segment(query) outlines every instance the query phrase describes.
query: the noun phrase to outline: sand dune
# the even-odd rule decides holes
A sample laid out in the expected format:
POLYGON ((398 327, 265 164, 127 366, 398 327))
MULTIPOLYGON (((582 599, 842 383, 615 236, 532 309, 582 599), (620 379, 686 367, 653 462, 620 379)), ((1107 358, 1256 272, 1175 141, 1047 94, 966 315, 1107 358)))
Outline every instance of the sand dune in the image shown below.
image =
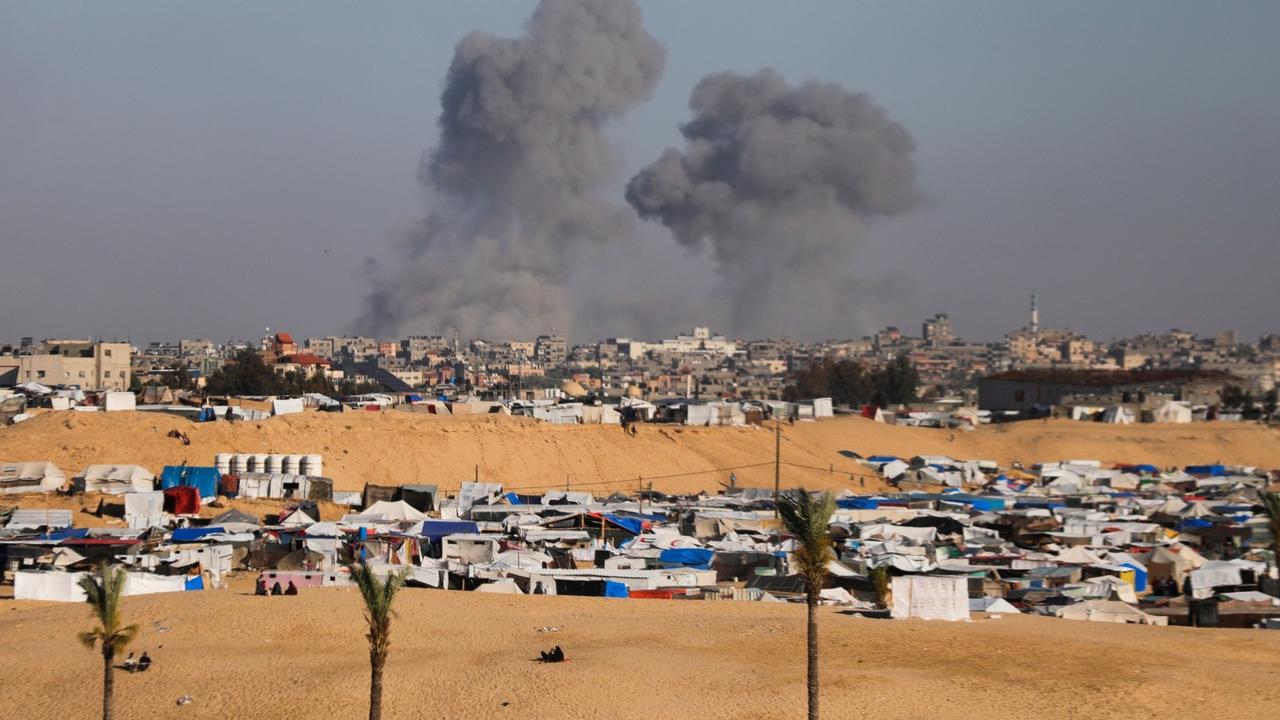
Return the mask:
MULTIPOLYGON (((555 426, 520 418, 489 416, 444 418, 387 411, 382 413, 302 414, 253 423, 193 423, 171 416, 148 413, 48 413, 0 431, 0 461, 52 460, 70 474, 91 463, 137 463, 156 471, 166 464, 211 464, 216 452, 319 453, 338 489, 358 490, 366 483, 434 483, 451 490, 476 476, 514 488, 570 487, 605 492, 636 489, 638 476, 653 477, 656 488, 679 492, 718 489, 734 466, 740 485, 773 486, 774 435, 767 429, 643 426, 634 438, 615 426, 555 426), (165 435, 176 427, 193 440, 189 447, 165 435)), ((841 450, 909 456, 926 453, 1024 463, 1073 458, 1090 458, 1113 462, 1148 462, 1163 466, 1217 461, 1280 468, 1280 431, 1253 424, 1216 423, 1176 426, 1143 425, 1119 426, 1066 421, 1036 422, 984 427, 968 432, 886 426, 859 418, 844 417, 783 428, 783 486, 866 489, 880 488, 878 478, 864 478, 866 469, 840 454, 841 450)))
MULTIPOLYGON (((503 596, 408 589, 400 597, 386 682, 385 718, 512 718, 685 717, 794 718, 804 715, 804 606, 754 603, 503 596), (557 643, 567 649, 571 663, 544 666, 530 660, 557 643)), ((823 610, 824 717, 945 718, 1126 718, 1178 716, 1193 707, 1198 718, 1254 717, 1280 707, 1280 691, 1272 680, 1280 670, 1280 633, 1126 626, 1026 617, 984 618, 961 624, 855 619, 823 610)), ((234 590, 127 598, 125 616, 144 627, 134 649, 148 649, 157 662, 148 673, 117 678, 119 718, 346 718, 362 716, 367 706, 367 657, 357 592, 343 588, 306 591, 297 597, 253 598, 243 582, 234 590), (188 707, 174 705, 183 694, 195 699, 188 707)), ((100 697, 100 656, 79 646, 74 634, 90 625, 86 606, 13 602, 0 615, 6 652, 0 654, 0 675, 6 678, 0 718, 93 717, 100 697)))

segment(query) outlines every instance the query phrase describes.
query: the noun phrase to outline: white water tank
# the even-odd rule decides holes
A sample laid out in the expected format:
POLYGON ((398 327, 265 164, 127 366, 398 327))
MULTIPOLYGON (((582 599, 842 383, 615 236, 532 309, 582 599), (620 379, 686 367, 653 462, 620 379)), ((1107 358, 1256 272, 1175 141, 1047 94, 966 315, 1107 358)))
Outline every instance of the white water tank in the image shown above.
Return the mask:
POLYGON ((267 457, 266 464, 266 472, 275 473, 280 473, 284 472, 284 468, 285 456, 282 454, 272 454, 267 457))
POLYGON ((232 456, 232 473, 239 475, 251 471, 250 461, 251 455, 240 453, 232 456))
POLYGON ((301 464, 301 474, 310 477, 319 477, 323 476, 321 455, 315 454, 303 456, 301 464))
POLYGON ((269 471, 267 468, 267 461, 268 455, 265 453, 257 453, 250 456, 249 470, 253 472, 264 473, 269 471))
POLYGON ((229 453, 220 453, 215 456, 215 466, 220 474, 225 475, 233 473, 232 466, 233 454, 229 453))
POLYGON ((296 454, 291 454, 284 457, 283 471, 285 474, 298 475, 302 475, 301 468, 303 456, 296 454))

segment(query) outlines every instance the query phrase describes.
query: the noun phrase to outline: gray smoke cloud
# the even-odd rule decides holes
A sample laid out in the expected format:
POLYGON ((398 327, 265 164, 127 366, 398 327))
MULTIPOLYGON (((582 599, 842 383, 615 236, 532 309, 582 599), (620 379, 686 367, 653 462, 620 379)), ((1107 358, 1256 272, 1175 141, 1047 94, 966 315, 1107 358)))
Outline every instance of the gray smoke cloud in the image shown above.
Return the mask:
POLYGON ((542 0, 527 24, 525 35, 509 40, 476 31, 458 43, 442 92, 439 143, 420 165, 419 178, 432 194, 433 213, 399 243, 395 269, 370 268, 375 287, 367 297, 358 328, 376 335, 459 331, 465 337, 523 338, 554 327, 566 332, 573 322, 567 286, 576 257, 584 249, 627 242, 633 237, 634 214, 625 206, 602 200, 600 193, 617 172, 617 155, 604 136, 602 128, 651 95, 665 67, 665 48, 645 31, 639 9, 632 0, 542 0))
POLYGON ((721 276, 730 332, 760 336, 784 332, 801 336, 847 336, 866 321, 859 319, 859 307, 872 302, 876 284, 859 282, 855 260, 872 218, 903 213, 920 202, 912 135, 865 94, 852 93, 837 85, 810 81, 794 87, 775 71, 764 70, 750 76, 722 72, 702 78, 690 96, 693 119, 679 127, 687 145, 683 151, 669 149, 629 181, 626 197, 642 218, 660 220, 681 244, 697 251, 709 243, 721 276))

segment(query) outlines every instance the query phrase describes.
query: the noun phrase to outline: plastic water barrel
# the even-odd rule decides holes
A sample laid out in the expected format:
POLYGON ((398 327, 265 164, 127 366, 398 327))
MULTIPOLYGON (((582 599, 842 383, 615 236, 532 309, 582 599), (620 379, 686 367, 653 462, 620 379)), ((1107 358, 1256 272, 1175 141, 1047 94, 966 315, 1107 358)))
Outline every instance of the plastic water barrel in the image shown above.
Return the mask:
POLYGON ((267 468, 267 460, 269 456, 264 453, 259 453, 250 455, 250 471, 262 473, 270 472, 267 468))
POLYGON ((285 474, 298 475, 302 475, 301 468, 303 456, 296 454, 291 454, 284 457, 283 471, 285 474))
POLYGON ((235 474, 242 474, 251 471, 250 462, 250 455, 241 453, 233 455, 232 462, 232 472, 235 474))
POLYGON ((232 466, 233 454, 229 453, 220 453, 215 456, 215 466, 220 474, 224 475, 232 473, 232 466))
POLYGON ((303 456, 301 466, 301 474, 306 476, 315 477, 319 477, 323 475, 322 466, 322 455, 314 454, 303 456))
POLYGON ((285 455, 281 454, 272 454, 267 457, 266 464, 267 472, 276 473, 284 472, 285 455))

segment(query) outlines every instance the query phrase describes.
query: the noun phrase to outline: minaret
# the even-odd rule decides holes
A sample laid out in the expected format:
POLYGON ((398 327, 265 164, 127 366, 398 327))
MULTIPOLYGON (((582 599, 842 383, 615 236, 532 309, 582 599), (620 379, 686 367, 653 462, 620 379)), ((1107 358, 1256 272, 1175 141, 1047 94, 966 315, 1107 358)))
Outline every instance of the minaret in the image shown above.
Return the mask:
POLYGON ((1039 329, 1039 314, 1037 294, 1033 291, 1031 298, 1031 309, 1030 330, 1033 335, 1038 335, 1039 329))

